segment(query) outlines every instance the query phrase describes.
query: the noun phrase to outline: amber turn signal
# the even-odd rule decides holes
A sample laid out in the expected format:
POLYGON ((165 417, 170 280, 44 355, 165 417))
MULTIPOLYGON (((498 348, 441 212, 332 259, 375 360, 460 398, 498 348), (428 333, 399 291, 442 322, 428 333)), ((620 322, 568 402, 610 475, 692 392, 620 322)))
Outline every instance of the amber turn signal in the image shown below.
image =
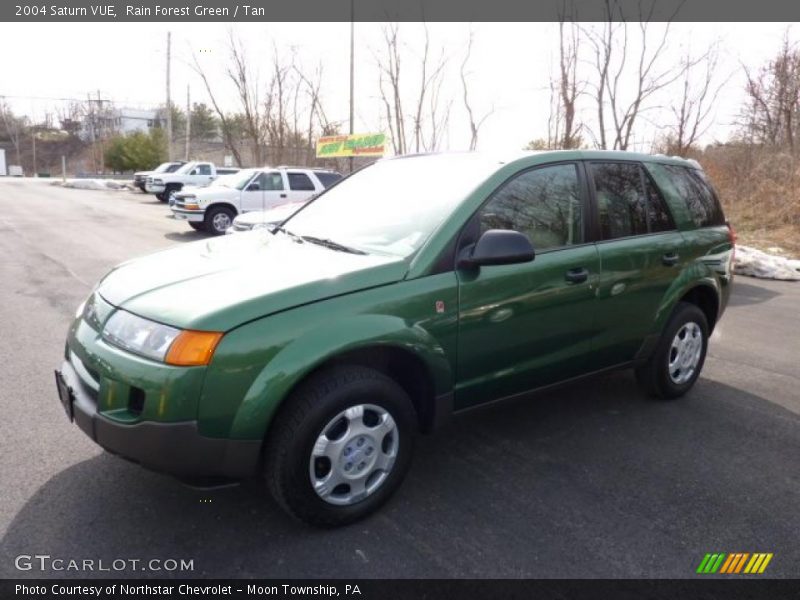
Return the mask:
POLYGON ((210 361, 217 345, 223 336, 222 332, 214 332, 186 330, 178 335, 171 345, 165 358, 167 364, 179 366, 198 366, 207 365, 210 361))

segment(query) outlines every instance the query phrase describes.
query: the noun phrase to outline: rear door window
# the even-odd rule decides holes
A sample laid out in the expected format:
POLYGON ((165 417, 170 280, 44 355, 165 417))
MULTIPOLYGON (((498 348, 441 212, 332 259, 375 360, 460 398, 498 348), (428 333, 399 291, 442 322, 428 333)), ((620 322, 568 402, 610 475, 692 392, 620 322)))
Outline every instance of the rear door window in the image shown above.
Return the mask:
POLYGON ((674 224, 665 201, 658 190, 638 163, 612 162, 591 162, 589 168, 594 182, 601 240, 607 240, 648 234, 674 229, 674 224))
POLYGON ((306 174, 298 172, 287 172, 290 189, 294 191, 315 191, 314 185, 310 178, 306 174))

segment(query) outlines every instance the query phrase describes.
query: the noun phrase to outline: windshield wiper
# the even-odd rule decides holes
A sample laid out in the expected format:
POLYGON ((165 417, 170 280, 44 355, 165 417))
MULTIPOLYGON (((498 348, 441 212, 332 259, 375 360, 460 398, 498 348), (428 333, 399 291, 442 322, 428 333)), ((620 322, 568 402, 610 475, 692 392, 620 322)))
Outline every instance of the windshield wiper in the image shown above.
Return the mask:
POLYGON ((321 238, 305 235, 307 236, 301 236, 303 240, 338 251, 361 255, 366 255, 367 253, 361 250, 343 245, 326 238, 321 238))
POLYGON ((291 237, 295 241, 299 243, 303 243, 303 238, 296 234, 281 226, 276 226, 270 230, 272 233, 277 232, 281 232, 291 237))

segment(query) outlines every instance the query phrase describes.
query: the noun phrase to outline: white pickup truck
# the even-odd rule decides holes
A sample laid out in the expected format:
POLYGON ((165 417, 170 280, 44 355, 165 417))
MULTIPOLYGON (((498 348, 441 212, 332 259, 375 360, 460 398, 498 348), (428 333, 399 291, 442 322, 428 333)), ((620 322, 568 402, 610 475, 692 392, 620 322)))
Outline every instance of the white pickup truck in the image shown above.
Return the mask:
POLYGON ((147 177, 145 189, 148 193, 153 193, 161 202, 166 202, 171 194, 189 186, 206 186, 213 182, 219 176, 237 173, 240 169, 221 167, 217 167, 211 162, 192 161, 183 165, 175 171, 170 173, 153 174, 147 177))
POLYGON ((179 169, 182 165, 186 164, 186 161, 177 161, 173 162, 166 162, 161 164, 151 171, 142 171, 134 173, 134 186, 139 188, 141 191, 146 193, 146 182, 148 177, 167 173, 171 173, 179 169))
POLYGON ((206 188, 195 189, 174 193, 174 204, 170 207, 176 219, 187 221, 192 228, 218 235, 225 233, 237 215, 253 211, 263 211, 283 204, 302 202, 321 192, 341 179, 341 174, 330 170, 280 166, 241 170, 238 174, 225 177, 206 188))

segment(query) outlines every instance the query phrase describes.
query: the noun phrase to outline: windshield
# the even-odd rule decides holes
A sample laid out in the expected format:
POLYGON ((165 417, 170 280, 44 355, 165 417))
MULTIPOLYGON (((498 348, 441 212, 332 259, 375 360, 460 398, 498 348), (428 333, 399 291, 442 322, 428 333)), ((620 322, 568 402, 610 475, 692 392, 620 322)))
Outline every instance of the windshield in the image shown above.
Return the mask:
POLYGON ((168 163, 163 163, 157 167, 154 171, 156 173, 162 173, 168 171, 168 169, 175 163, 166 162, 168 163))
POLYGON ((238 172, 218 178, 219 184, 239 190, 243 190, 256 173, 260 171, 256 169, 244 169, 238 172))
POLYGON ((196 165, 196 163, 192 162, 190 162, 185 164, 179 168, 175 171, 173 171, 177 174, 183 174, 187 173, 193 169, 196 165))
POLYGON ((500 167, 500 163, 482 155, 465 153, 420 156, 378 161, 337 184, 286 222, 283 227, 293 234, 327 240, 366 252, 374 252, 406 257, 415 252, 460 202, 486 178, 500 167))

